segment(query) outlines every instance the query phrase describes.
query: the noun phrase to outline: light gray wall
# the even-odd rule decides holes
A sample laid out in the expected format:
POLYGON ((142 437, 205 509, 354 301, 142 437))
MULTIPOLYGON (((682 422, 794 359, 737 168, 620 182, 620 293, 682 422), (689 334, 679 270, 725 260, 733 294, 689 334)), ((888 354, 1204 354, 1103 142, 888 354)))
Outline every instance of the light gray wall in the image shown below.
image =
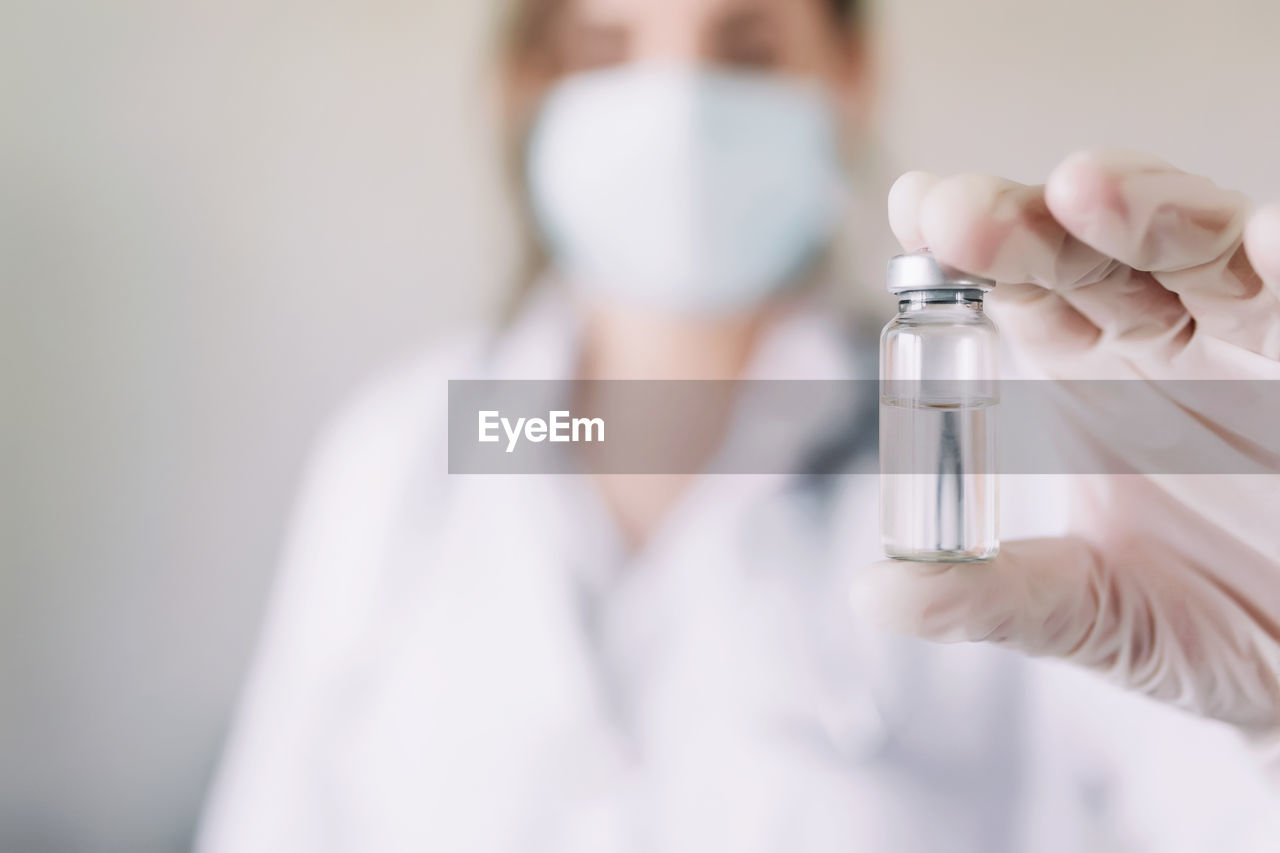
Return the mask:
POLYGON ((484 307, 502 270, 505 245, 476 95, 483 89, 481 4, 380 0, 299 4, 265 0, 214 0, 181 3, 0 1, 0 120, 3 124, 0 339, 3 350, 3 538, 0 545, 0 850, 151 851, 183 847, 253 638, 306 439, 366 370, 484 307))
MULTIPOLYGON (((491 307, 511 255, 482 94, 488 4, 473 2, 214 0, 182 3, 3 0, 0 9, 0 850, 179 850, 185 843, 252 641, 307 437, 361 375, 412 345, 491 307)), ((1277 30, 1280 8, 1270 0, 1071 2, 893 0, 879 8, 884 154, 873 177, 865 229, 881 234, 879 198, 895 165, 947 171, 996 171, 1034 182, 1074 147, 1103 143, 1144 146, 1262 197, 1280 198, 1277 30)))
POLYGON ((1037 184, 1056 161, 1074 149, 1104 145, 1149 149, 1185 169, 1212 175, 1218 182, 1267 199, 1280 198, 1280 168, 1275 153, 1280 134, 1280 113, 1275 106, 1280 77, 1280 57, 1271 45, 1280 23, 1280 5, 1266 0, 1031 0, 970 0, 961 4, 921 0, 882 0, 884 40, 881 44, 889 87, 885 113, 890 144, 898 161, 933 171, 989 171, 1037 184))

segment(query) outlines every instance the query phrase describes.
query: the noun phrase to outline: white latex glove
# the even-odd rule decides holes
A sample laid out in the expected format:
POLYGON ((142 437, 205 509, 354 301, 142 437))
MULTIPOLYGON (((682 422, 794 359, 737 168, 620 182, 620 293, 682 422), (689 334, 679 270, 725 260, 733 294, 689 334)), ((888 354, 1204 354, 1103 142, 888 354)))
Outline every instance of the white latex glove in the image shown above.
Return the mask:
MULTIPOLYGON (((988 641, 1039 656, 1056 656, 1098 671, 1119 685, 1236 726, 1261 746, 1272 765, 1280 769, 1280 476, 1123 476, 1073 476, 1072 537, 1006 542, 992 562, 963 564, 877 563, 859 576, 852 597, 863 618, 933 641, 988 641)), ((1057 378, 1280 379, 1280 205, 1249 214, 1249 199, 1141 153, 1093 150, 1071 156, 1055 169, 1044 186, 1026 186, 991 176, 965 175, 943 179, 919 172, 901 176, 889 194, 890 223, 906 251, 928 247, 945 263, 999 282, 988 303, 1004 337, 1041 372, 1057 378)), ((1213 413, 1181 413, 1211 430, 1213 413)))

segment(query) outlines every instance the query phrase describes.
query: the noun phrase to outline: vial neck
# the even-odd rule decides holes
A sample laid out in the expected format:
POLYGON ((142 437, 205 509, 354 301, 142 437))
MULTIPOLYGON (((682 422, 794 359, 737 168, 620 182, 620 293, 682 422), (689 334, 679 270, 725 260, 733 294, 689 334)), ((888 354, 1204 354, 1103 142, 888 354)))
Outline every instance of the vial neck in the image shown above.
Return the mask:
POLYGON ((964 289, 935 288, 927 290, 907 291, 899 294, 898 312, 921 310, 934 307, 965 307, 981 310, 983 303, 983 291, 976 289, 964 289))

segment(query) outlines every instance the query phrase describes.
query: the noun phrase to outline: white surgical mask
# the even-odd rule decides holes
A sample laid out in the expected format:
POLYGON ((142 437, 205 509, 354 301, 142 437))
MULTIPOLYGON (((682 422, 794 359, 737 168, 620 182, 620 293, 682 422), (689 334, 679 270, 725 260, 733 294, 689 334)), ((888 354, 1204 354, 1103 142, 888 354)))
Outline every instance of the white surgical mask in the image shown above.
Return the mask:
POLYGON ((545 100, 529 141, 527 171, 534 214, 558 271, 592 297, 681 314, 721 314, 754 306, 796 281, 823 251, 837 223, 841 186, 835 117, 825 89, 817 82, 760 73, 639 65, 576 74, 557 85, 545 100))

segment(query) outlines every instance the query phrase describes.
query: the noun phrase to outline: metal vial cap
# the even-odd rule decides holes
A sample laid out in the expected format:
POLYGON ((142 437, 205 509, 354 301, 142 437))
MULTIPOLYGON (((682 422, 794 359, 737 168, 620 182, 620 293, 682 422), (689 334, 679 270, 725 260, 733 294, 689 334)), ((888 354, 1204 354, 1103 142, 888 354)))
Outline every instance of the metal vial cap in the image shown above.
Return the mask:
POLYGON ((970 290, 989 291, 995 287, 994 281, 969 274, 938 262, 928 250, 919 252, 900 254, 890 259, 887 268, 887 290, 895 294, 913 291, 942 290, 970 290))

